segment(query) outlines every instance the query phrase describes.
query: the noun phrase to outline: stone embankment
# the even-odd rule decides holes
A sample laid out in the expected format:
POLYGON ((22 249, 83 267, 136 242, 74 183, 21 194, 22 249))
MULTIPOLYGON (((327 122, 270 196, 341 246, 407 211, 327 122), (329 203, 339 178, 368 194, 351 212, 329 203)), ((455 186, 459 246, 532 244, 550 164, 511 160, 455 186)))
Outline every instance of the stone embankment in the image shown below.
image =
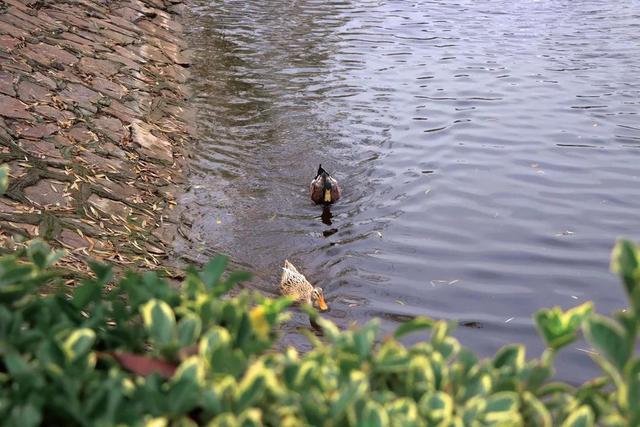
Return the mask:
POLYGON ((75 272, 85 263, 77 262, 87 258, 107 260, 121 266, 164 267, 175 228, 175 200, 183 175, 183 148, 189 136, 184 108, 187 93, 184 84, 188 76, 188 60, 185 56, 179 20, 183 6, 180 0, 0 0, 0 162, 10 166, 10 187, 0 200, 0 251, 10 250, 22 241, 39 236, 54 245, 69 250, 63 266, 75 272))

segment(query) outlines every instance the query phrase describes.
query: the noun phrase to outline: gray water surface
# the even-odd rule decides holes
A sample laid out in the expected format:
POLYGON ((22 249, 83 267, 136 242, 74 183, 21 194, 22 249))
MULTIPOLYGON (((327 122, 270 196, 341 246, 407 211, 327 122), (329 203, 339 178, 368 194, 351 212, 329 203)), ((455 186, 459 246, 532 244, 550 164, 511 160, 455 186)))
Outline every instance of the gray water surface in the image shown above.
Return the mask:
MULTIPOLYGON (((276 292, 282 261, 288 257, 317 285, 322 286, 333 310, 327 316, 342 326, 379 317, 389 331, 401 320, 420 314, 472 323, 482 328, 459 328, 456 336, 479 353, 487 356, 508 342, 526 342, 534 356, 543 348, 530 318, 538 308, 556 305, 568 308, 593 299, 599 312, 607 313, 627 305, 619 282, 608 270, 609 253, 618 235, 640 240, 640 3, 636 1, 376 1, 192 0, 188 35, 195 54, 192 83, 200 133, 193 161, 192 191, 182 201, 189 209, 186 221, 192 242, 179 248, 185 257, 200 262, 217 253, 225 253, 257 276, 252 285, 265 292, 276 292), (331 225, 322 223, 322 208, 311 205, 306 188, 320 162, 342 182, 344 198, 331 209, 331 225)), ((590 374, 592 367, 584 343, 569 347, 560 363, 561 377, 577 379, 590 374)), ((292 331, 307 324, 301 315, 286 327, 290 342, 305 347, 292 331)))

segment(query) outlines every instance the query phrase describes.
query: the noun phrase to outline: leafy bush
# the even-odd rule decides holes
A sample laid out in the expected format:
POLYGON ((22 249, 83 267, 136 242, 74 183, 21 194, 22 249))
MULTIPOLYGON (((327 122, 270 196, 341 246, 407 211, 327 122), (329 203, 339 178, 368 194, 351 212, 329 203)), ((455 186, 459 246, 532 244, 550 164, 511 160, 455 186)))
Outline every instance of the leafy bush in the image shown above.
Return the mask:
POLYGON ((279 324, 287 319, 288 299, 271 300, 246 291, 233 298, 224 296, 233 285, 249 277, 244 273, 224 274, 226 259, 214 258, 201 271, 189 270, 179 290, 154 273, 127 273, 111 289, 112 273, 108 266, 96 263, 90 265, 95 276, 67 289, 51 267, 61 255, 38 241, 15 255, 0 257, 0 421, 9 426, 110 426, 114 425, 177 426, 446 426, 627 426, 640 426, 640 359, 634 352, 640 320, 640 252, 631 242, 620 241, 614 251, 612 267, 621 277, 631 302, 629 309, 609 318, 594 314, 591 302, 565 312, 557 308, 540 311, 535 320, 548 347, 540 359, 526 360, 523 345, 504 346, 492 359, 480 360, 450 336, 452 324, 419 317, 398 327, 394 335, 380 339, 376 320, 358 329, 342 331, 326 319, 317 319, 325 334, 322 340, 309 333, 315 348, 304 355, 291 348, 280 353, 273 351, 279 324), (593 357, 603 369, 600 376, 576 388, 553 380, 553 358, 559 349, 576 339, 581 331, 599 353, 593 357), (397 338, 421 330, 430 330, 430 338, 409 348, 402 345, 397 338), (62 291, 39 295, 39 290, 54 285, 62 291))

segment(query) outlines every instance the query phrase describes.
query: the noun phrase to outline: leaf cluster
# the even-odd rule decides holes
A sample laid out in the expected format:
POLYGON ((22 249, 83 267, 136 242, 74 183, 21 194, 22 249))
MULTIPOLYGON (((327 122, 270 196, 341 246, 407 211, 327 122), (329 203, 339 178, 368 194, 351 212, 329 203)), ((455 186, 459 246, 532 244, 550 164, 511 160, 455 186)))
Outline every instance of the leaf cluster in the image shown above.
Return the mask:
POLYGON ((115 285, 110 266, 92 263, 93 277, 82 281, 70 292, 39 294, 61 280, 52 266, 61 255, 38 241, 14 254, 0 258, 0 417, 7 425, 90 426, 138 425, 151 426, 389 426, 398 427, 565 426, 639 426, 640 418, 640 359, 635 351, 640 320, 640 251, 632 242, 619 241, 612 256, 612 269, 621 276, 631 307, 610 317, 595 314, 591 302, 564 312, 558 307, 539 311, 535 322, 548 347, 541 357, 527 360, 523 345, 506 345, 492 358, 480 360, 451 336, 452 324, 419 317, 400 326, 393 336, 381 337, 377 320, 344 332, 327 319, 315 318, 325 335, 321 338, 308 334, 314 349, 302 355, 291 347, 281 352, 274 351, 279 325, 288 318, 289 298, 272 300, 246 291, 229 298, 228 290, 250 277, 245 273, 225 273, 226 258, 214 258, 200 271, 189 269, 182 284, 177 288, 153 272, 127 272, 115 285), (602 368, 599 376, 577 388, 553 379, 555 354, 582 334, 595 349, 594 358, 602 368), (399 340, 408 333, 424 333, 424 339, 409 348, 399 340))

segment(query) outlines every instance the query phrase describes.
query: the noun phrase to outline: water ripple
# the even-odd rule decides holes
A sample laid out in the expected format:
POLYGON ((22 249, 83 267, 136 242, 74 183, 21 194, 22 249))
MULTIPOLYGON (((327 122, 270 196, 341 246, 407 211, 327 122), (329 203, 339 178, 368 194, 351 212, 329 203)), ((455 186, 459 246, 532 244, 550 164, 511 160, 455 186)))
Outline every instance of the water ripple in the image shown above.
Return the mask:
MULTIPOLYGON (((291 258, 316 283, 324 287, 333 309, 330 316, 342 326, 379 315, 386 330, 397 322, 420 314, 461 320, 481 328, 460 328, 459 337, 484 355, 509 341, 524 341, 535 350, 541 348, 530 318, 535 309, 553 304, 569 307, 591 298, 604 313, 625 304, 620 288, 606 266, 611 245, 619 234, 640 240, 640 176, 638 165, 640 142, 640 83, 639 2, 505 1, 390 1, 329 2, 321 1, 193 0, 190 39, 195 53, 193 102, 198 108, 199 139, 193 159, 192 191, 184 198, 190 208, 185 218, 191 243, 181 248, 187 258, 202 260, 216 252, 229 253, 238 264, 256 273, 255 286, 273 294, 281 260, 291 258), (344 196, 327 217, 307 200, 306 186, 320 162, 344 183, 344 196)), ((569 351, 559 370, 568 378, 580 378, 591 365, 584 353, 569 351)), ((303 343, 288 335, 289 342, 303 343)))

